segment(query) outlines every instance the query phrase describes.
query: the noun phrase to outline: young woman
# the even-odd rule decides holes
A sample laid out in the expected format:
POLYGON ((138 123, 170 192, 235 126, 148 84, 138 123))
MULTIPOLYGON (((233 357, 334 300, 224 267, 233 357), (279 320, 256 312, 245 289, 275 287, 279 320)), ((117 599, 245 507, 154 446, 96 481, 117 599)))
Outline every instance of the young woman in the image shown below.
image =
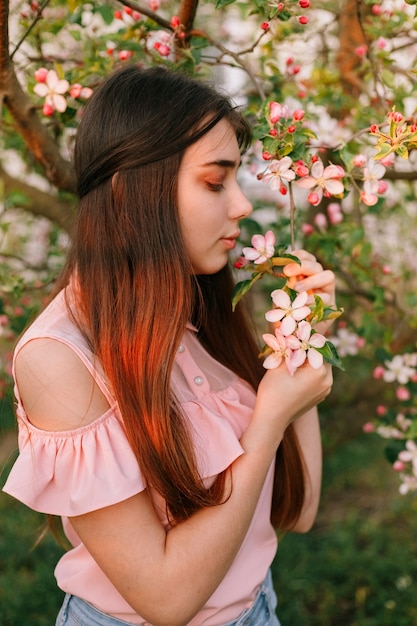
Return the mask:
MULTIPOLYGON (((304 532, 312 526, 318 506, 321 475, 320 437, 316 407, 332 389, 331 367, 302 366, 292 378, 283 367, 265 372, 257 356, 259 349, 242 306, 231 312, 232 278, 227 259, 239 235, 239 221, 253 210, 236 181, 241 152, 251 139, 246 122, 227 100, 209 86, 161 68, 144 70, 132 65, 109 76, 89 101, 79 127, 74 154, 79 184, 79 209, 71 253, 56 296, 17 343, 14 366, 21 451, 4 489, 33 509, 62 517, 65 532, 72 546, 55 568, 58 585, 67 594, 56 625, 113 626, 126 623, 165 626, 278 625, 269 568, 276 551, 276 527, 304 532)), ((316 290, 329 304, 334 302, 334 276, 305 251, 297 252, 302 261, 297 288, 316 290)))

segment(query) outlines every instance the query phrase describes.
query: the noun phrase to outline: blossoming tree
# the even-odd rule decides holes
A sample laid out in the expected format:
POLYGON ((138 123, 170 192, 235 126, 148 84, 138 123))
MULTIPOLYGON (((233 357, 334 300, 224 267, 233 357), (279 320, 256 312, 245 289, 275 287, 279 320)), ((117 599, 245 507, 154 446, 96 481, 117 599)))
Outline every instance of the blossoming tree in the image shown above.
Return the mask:
POLYGON ((355 384, 354 398, 368 395, 365 431, 376 431, 388 440, 387 454, 404 493, 417 489, 417 324, 416 269, 417 91, 416 0, 353 0, 317 2, 306 0, 215 0, 211 2, 151 0, 82 2, 82 0, 1 1, 0 6, 0 94, 2 105, 0 169, 1 193, 0 236, 0 334, 3 344, 2 386, 9 385, 7 352, 33 309, 39 305, 62 262, 76 209, 75 177, 71 162, 72 141, 83 106, 105 75, 119 64, 135 62, 145 65, 160 64, 219 82, 244 109, 254 128, 254 144, 244 160, 241 176, 256 210, 245 226, 242 259, 235 260, 249 283, 256 282, 262 263, 273 300, 265 299, 270 319, 296 325, 288 335, 271 334, 266 326, 261 332, 269 352, 265 363, 268 368, 296 353, 297 367, 307 359, 312 366, 319 363, 327 340, 314 331, 303 297, 296 302, 284 273, 278 274, 273 262, 297 247, 305 247, 337 274, 342 314, 331 341, 345 361, 346 376, 355 384))

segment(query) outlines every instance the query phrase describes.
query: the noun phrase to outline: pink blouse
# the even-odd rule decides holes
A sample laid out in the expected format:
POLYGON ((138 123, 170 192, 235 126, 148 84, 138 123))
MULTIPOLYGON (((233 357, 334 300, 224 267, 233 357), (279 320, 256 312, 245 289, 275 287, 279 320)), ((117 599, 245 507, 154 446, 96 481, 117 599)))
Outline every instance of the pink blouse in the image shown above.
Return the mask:
MULTIPOLYGON (((17 413, 19 429, 19 455, 4 487, 5 491, 36 511, 62 516, 65 533, 73 547, 58 562, 55 572, 58 585, 63 591, 80 597, 117 618, 136 624, 143 624, 144 620, 131 608, 100 569, 78 537, 68 518, 121 502, 145 489, 146 483, 123 431, 119 410, 102 370, 69 316, 62 291, 27 330, 18 343, 15 354, 32 339, 43 337, 53 338, 69 346, 86 366, 110 404, 109 410, 91 424, 71 431, 47 432, 34 427, 27 419, 16 385, 17 413)), ((177 354, 172 376, 172 387, 188 418, 201 475, 208 483, 243 453, 239 440, 250 419, 255 401, 255 394, 249 385, 211 357, 196 338, 195 329, 189 325, 177 354)), ((222 582, 189 626, 218 626, 234 619, 252 603, 258 586, 262 583, 276 552, 277 541, 275 532, 269 521, 274 470, 271 466, 247 535, 234 561, 222 582)), ((152 497, 161 523, 167 526, 163 501, 153 492, 152 497)))

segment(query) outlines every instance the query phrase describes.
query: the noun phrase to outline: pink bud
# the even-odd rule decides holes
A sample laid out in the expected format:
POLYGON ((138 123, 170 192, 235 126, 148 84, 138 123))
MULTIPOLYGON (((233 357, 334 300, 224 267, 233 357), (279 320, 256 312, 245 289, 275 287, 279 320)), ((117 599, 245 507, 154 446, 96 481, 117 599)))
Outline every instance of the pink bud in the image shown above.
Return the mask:
POLYGON ((180 24, 180 20, 179 20, 178 16, 173 16, 170 21, 171 25, 173 28, 177 28, 180 24))
POLYGON ((378 131, 378 125, 374 124, 373 123, 370 127, 370 132, 373 133, 377 133, 378 131))
POLYGON ((337 211, 329 212, 328 210, 329 216, 329 220, 332 225, 336 225, 342 222, 343 220, 343 214, 341 211, 337 211))
POLYGON ((115 11, 114 12, 114 18, 117 19, 122 20, 123 18, 123 16, 122 11, 118 10, 117 10, 115 11))
POLYGON ((361 154, 357 154, 353 159, 353 163, 355 167, 362 167, 367 163, 367 159, 365 155, 361 154))
POLYGON ((292 134, 293 133, 296 131, 296 127, 294 125, 290 125, 289 127, 288 125, 287 132, 292 134))
POLYGON ((308 8, 310 5, 310 0, 299 0, 299 6, 302 8, 308 8))
POLYGON ((381 195, 385 193, 386 192, 388 188, 388 184, 387 182, 383 180, 379 180, 378 182, 378 186, 377 193, 381 195))
POLYGON ((281 185, 280 189, 280 193, 283 195, 286 195, 288 191, 287 187, 285 185, 281 185))
POLYGON ((141 18, 141 14, 137 11, 133 11, 131 17, 132 15, 132 17, 135 21, 139 21, 141 18))
POLYGON ((409 390, 405 387, 399 387, 396 391, 396 396, 398 400, 402 401, 406 401, 410 399, 410 394, 409 390))
POLYGON ((269 28, 269 23, 267 22, 262 22, 261 27, 262 30, 267 31, 269 28))
POLYGON ((368 206, 373 206, 378 202, 378 198, 376 194, 373 194, 362 191, 360 195, 360 198, 363 203, 368 206))
POLYGON ((381 269, 382 269, 382 273, 386 275, 390 275, 392 272, 392 271, 391 267, 387 265, 383 265, 381 269))
POLYGON ((75 99, 76 99, 80 97, 82 88, 82 85, 78 83, 77 83, 73 85, 72 86, 69 93, 71 94, 69 95, 75 99))
POLYGON ((271 130, 270 128, 270 135, 275 137, 278 134, 276 129, 272 128, 271 130))
POLYGON ((317 161, 319 160, 319 156, 318 155, 314 155, 311 157, 312 163, 318 162, 317 161))
POLYGON ((283 117, 282 112, 282 105, 276 102, 269 102, 269 115, 271 124, 275 124, 275 123, 279 122, 280 118, 283 117))
POLYGON ((302 224, 301 229, 304 235, 307 236, 311 235, 314 231, 314 229, 312 225, 307 223, 303 223, 305 224, 302 224))
POLYGON ((126 60, 132 56, 132 52, 127 50, 121 50, 119 53, 119 59, 122 60, 126 60))
POLYGON ((367 422, 363 424, 362 428, 363 432, 368 433, 370 433, 374 431, 375 429, 374 425, 370 422, 367 422))
POLYGON ((309 169, 304 163, 300 162, 301 163, 296 163, 294 169, 295 173, 300 177, 303 177, 308 175, 309 173, 309 169))
POLYGON ((356 49, 355 47, 355 52, 357 56, 362 57, 366 56, 368 48, 365 44, 360 46, 359 45, 356 49))
POLYGON ((164 44, 161 44, 158 50, 159 54, 164 57, 169 56, 170 52, 171 54, 171 49, 168 45, 164 44))
POLYGON ((294 65, 292 68, 291 74, 292 73, 294 75, 298 74, 300 72, 301 68, 299 65, 294 65))
POLYGON ((160 5, 160 0, 149 0, 148 5, 149 3, 149 6, 152 11, 156 11, 159 9, 160 5))
POLYGON ((320 200, 320 199, 317 193, 315 192, 311 192, 308 194, 307 201, 314 206, 316 206, 319 204, 320 200))
POLYGON ((293 117, 294 121, 298 121, 302 120, 305 114, 304 110, 300 110, 295 110, 293 114, 293 117))
POLYGON ((125 6, 124 5, 123 10, 127 15, 131 15, 132 13, 132 8, 127 6, 125 6))
POLYGON ((378 416, 382 416, 386 414, 387 410, 385 406, 381 405, 378 405, 376 408, 376 412, 378 416))
POLYGON ((387 42, 383 37, 379 37, 376 43, 376 47, 377 45, 378 49, 380 49, 382 50, 386 48, 387 42))
POLYGON ((376 379, 382 379, 385 372, 385 371, 384 367, 380 366, 378 366, 374 369, 373 373, 373 377, 376 379))
POLYGON ((48 103, 45 103, 43 107, 43 114, 48 117, 52 115, 54 111, 54 109, 52 105, 48 103))
POLYGON ((298 18, 299 23, 302 25, 306 25, 308 22, 309 21, 307 17, 303 15, 298 18))
POLYGON ((39 69, 35 71, 34 75, 35 79, 38 83, 45 83, 47 78, 48 72, 49 71, 45 68, 39 68, 39 69))
POLYGON ((321 230, 325 230, 326 229, 328 224, 325 214, 320 212, 315 215, 314 220, 315 225, 321 230))
POLYGON ((402 461, 398 460, 397 460, 393 463, 393 467, 392 465, 394 471, 399 472, 403 471, 405 469, 405 465, 402 461))
POLYGON ((391 153, 389 154, 380 160, 380 163, 386 167, 389 167, 393 165, 395 161, 395 154, 393 153, 391 153))
POLYGON ((293 64, 294 60, 292 57, 288 57, 286 60, 286 65, 288 66, 293 64))
POLYGON ((269 160, 273 157, 272 156, 268 151, 264 151, 262 154, 263 161, 264 160, 269 160))
POLYGON ((381 5, 375 4, 371 8, 373 15, 378 16, 382 14, 382 9, 381 5))

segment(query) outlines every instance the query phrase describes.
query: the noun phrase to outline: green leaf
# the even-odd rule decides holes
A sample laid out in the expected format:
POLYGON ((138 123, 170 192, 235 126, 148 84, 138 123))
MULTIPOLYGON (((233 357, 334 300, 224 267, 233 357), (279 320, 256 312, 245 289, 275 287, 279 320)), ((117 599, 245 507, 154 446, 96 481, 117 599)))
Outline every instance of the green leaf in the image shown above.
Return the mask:
POLYGON ((318 352, 322 354, 325 361, 333 366, 338 368, 344 371, 344 367, 342 361, 339 356, 335 347, 332 342, 326 341, 325 345, 321 348, 315 348, 318 352))
POLYGON ((234 311, 238 303, 243 296, 249 291, 252 286, 259 278, 263 276, 263 273, 257 273, 252 275, 252 278, 238 283, 235 286, 232 293, 232 310, 234 311))
POLYGON ((216 5, 216 9, 222 8, 235 2, 235 0, 217 0, 216 5))

